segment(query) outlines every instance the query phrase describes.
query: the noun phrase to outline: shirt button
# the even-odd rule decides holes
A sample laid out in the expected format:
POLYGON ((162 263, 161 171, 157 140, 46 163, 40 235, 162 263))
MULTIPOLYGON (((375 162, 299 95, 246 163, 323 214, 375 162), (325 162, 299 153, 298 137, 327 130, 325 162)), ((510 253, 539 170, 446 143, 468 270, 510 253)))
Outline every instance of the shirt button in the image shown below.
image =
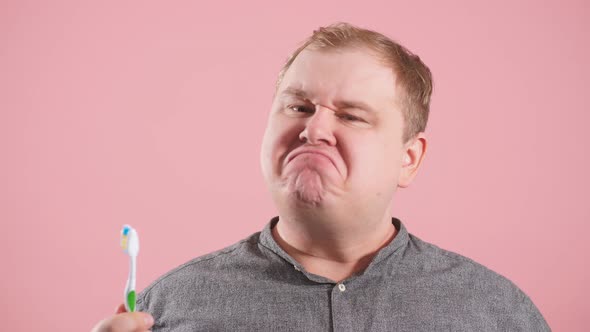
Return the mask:
POLYGON ((338 289, 342 292, 344 292, 346 290, 346 286, 344 284, 340 283, 339 285, 338 283, 338 289))

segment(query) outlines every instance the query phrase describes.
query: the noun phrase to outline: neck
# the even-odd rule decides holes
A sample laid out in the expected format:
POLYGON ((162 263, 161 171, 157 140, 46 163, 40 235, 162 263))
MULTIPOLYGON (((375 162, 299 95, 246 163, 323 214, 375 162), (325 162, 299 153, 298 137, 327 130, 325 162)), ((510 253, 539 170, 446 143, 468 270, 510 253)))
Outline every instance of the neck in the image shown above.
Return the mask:
POLYGON ((272 234, 276 241, 286 252, 303 266, 306 271, 322 276, 335 281, 340 281, 365 269, 379 250, 391 242, 397 233, 391 221, 389 214, 376 220, 360 219, 366 221, 340 219, 336 220, 317 216, 311 221, 307 215, 305 221, 298 217, 287 217, 280 215, 278 222, 272 230, 272 234))

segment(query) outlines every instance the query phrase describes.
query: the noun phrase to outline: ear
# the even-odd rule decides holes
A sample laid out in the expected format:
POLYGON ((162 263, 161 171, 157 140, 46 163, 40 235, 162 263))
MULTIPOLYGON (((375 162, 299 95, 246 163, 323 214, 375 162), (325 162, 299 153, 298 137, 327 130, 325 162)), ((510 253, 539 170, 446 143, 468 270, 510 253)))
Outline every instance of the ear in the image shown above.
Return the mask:
POLYGON ((403 148, 402 163, 398 180, 398 187, 403 188, 407 188, 416 175, 424 157, 426 152, 427 140, 423 132, 417 134, 414 138, 405 143, 403 148))

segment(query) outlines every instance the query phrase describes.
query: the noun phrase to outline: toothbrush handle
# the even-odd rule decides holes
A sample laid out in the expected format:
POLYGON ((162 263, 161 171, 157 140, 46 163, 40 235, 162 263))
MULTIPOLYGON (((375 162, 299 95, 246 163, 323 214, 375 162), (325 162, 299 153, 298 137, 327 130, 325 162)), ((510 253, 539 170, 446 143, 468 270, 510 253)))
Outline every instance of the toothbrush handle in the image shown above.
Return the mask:
POLYGON ((129 312, 134 312, 136 308, 136 294, 135 290, 136 278, 136 256, 130 256, 129 267, 129 273, 126 286, 124 302, 126 310, 129 312))

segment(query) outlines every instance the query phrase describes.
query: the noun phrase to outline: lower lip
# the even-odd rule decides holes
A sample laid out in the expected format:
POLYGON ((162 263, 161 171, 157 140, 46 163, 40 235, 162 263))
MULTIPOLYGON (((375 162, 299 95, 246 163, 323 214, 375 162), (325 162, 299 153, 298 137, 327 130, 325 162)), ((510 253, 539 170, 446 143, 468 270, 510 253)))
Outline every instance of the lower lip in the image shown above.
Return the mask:
POLYGON ((292 160, 298 157, 306 155, 309 156, 313 156, 320 157, 325 159, 330 160, 329 158, 324 155, 319 153, 309 152, 305 152, 298 154, 294 157, 290 160, 292 160))
POLYGON ((292 158, 289 162, 290 163, 296 160, 297 159, 301 161, 304 161, 304 159, 298 157, 305 157, 305 159, 313 159, 313 163, 323 164, 327 163, 335 167, 335 166, 331 159, 326 156, 322 154, 310 152, 304 152, 299 154, 298 154, 292 158))

